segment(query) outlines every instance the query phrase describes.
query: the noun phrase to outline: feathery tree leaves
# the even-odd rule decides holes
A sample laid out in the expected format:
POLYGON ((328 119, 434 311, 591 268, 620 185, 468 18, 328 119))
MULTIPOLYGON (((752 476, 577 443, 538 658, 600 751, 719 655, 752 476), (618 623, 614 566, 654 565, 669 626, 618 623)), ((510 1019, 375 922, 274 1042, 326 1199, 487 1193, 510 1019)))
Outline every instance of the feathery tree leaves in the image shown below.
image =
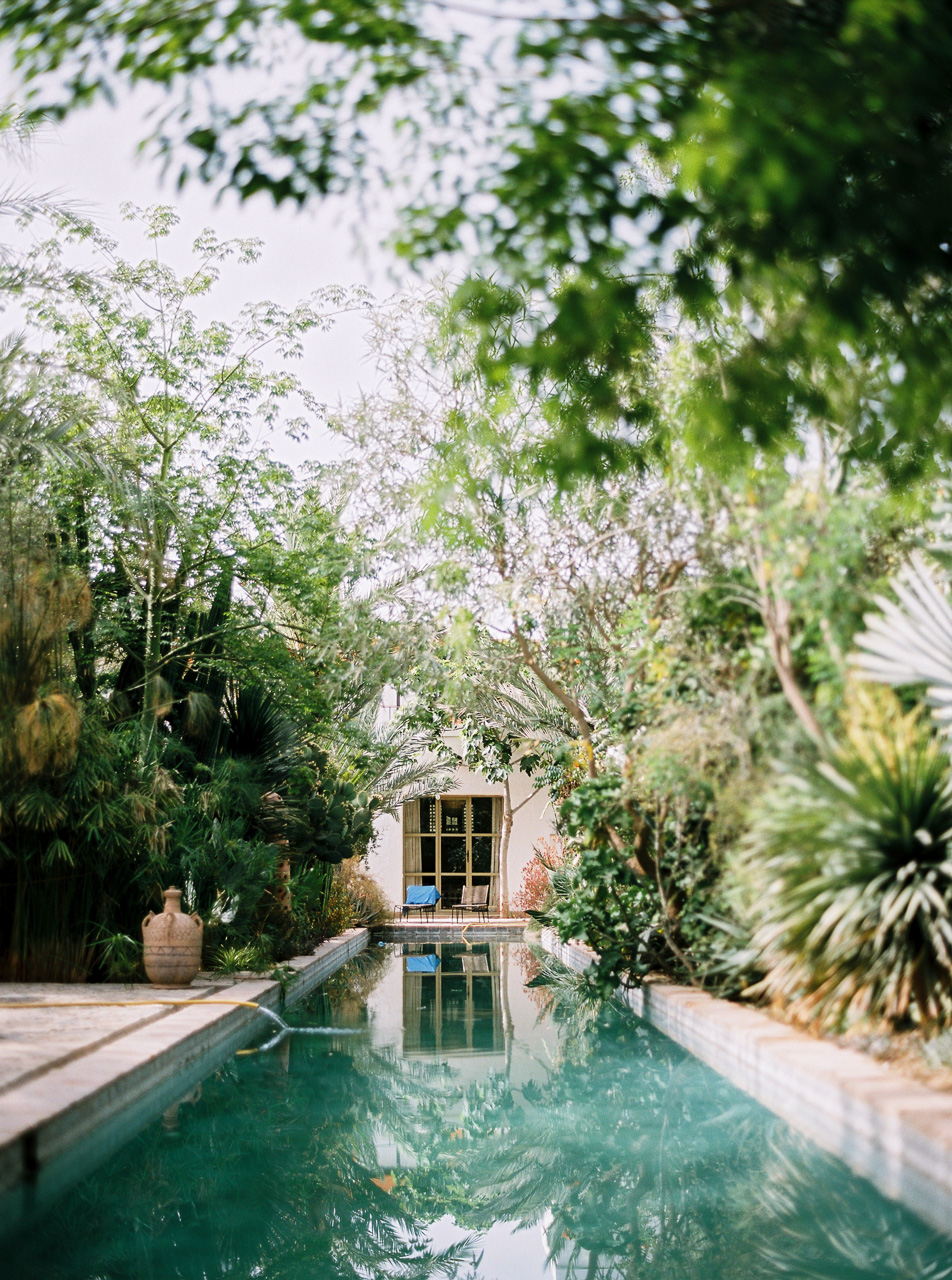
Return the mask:
POLYGON ((498 372, 515 364, 550 383, 551 465, 564 474, 599 470, 607 457, 650 456, 659 436, 654 391, 641 372, 656 343, 657 281, 699 340, 687 428, 708 463, 726 463, 754 447, 794 447, 805 417, 836 422, 851 457, 879 462, 895 482, 949 460, 951 256, 949 241, 952 21, 944 0, 701 3, 628 0, 496 12, 402 0, 367 7, 341 0, 280 6, 265 0, 179 9, 146 0, 53 6, 26 0, 0 10, 0 33, 16 43, 16 61, 30 79, 32 115, 59 114, 142 81, 162 85, 173 100, 157 136, 184 176, 292 203, 342 189, 379 168, 397 185, 408 171, 421 177, 406 188, 402 251, 419 260, 462 249, 476 259, 459 304, 485 323, 486 359, 498 372), (267 65, 267 89, 251 78, 267 65))

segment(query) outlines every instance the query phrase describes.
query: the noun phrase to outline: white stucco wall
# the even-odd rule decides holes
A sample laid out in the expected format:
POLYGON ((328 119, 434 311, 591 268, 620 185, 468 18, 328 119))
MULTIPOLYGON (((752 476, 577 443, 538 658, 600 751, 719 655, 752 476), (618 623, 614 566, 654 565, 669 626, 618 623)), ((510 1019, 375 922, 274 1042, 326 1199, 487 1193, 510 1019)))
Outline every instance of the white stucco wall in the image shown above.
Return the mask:
MULTIPOLYGON (((554 833, 554 822, 550 803, 545 792, 534 792, 530 779, 516 768, 510 777, 510 789, 514 814, 508 861, 510 898, 519 890, 524 868, 533 856, 533 846, 540 838, 554 833)), ((390 899, 395 903, 403 901, 403 854, 402 817, 380 816, 375 823, 375 840, 367 861, 368 872, 376 879, 390 899)), ((456 773, 453 791, 463 795, 503 795, 502 785, 491 783, 461 764, 456 773)), ((447 744, 457 755, 461 749, 458 735, 451 734, 446 737, 447 744)))

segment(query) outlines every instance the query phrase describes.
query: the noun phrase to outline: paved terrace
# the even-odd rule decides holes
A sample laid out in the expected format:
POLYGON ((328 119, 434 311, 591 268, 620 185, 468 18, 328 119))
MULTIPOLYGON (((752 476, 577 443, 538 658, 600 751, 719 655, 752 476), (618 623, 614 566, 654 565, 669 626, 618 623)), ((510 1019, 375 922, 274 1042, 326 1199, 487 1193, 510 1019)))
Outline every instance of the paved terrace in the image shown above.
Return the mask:
POLYGON ((298 1002, 368 944, 368 930, 356 928, 320 946, 313 954, 289 962, 296 974, 285 992, 271 979, 247 975, 225 980, 197 979, 190 988, 159 989, 143 984, 0 984, 0 1006, 0 1022, 0 1234, 24 1222, 79 1176, 92 1169, 138 1129, 177 1100, 256 1033, 264 1021, 250 1003, 275 1009, 298 1002), (189 1001, 189 1005, 162 1006, 156 1000, 189 1001))

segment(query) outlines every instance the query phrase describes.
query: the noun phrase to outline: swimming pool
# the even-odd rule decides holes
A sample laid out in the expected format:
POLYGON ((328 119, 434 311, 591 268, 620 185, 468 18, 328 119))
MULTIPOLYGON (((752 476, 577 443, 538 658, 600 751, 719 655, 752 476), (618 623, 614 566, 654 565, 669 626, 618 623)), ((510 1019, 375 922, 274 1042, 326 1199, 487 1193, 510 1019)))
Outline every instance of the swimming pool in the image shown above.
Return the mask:
POLYGON ((258 1042, 181 1099, 6 1250, 2 1276, 17 1280, 202 1280, 214 1275, 293 1280, 447 1276, 467 1280, 758 1280, 783 1276, 804 1280, 937 1280, 952 1276, 952 1239, 936 1234, 657 1032, 618 1007, 581 1001, 573 985, 525 989, 542 960, 522 943, 429 944, 377 947, 351 963, 294 1014, 294 1023, 339 1028, 336 1034, 278 1037, 265 1027, 258 1042))

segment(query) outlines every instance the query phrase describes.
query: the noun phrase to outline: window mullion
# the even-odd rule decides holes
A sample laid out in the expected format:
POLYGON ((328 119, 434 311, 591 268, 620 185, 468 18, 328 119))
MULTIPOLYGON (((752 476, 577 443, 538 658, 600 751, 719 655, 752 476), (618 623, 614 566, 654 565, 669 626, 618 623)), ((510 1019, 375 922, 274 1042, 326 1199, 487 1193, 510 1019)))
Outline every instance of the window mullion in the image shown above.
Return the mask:
POLYGON ((442 901, 442 855, 441 840, 442 818, 441 808, 442 804, 440 796, 436 796, 434 805, 435 823, 435 859, 434 868, 435 874, 434 878, 437 891, 442 901))
POLYGON ((466 836, 466 878, 465 882, 468 887, 472 887, 472 798, 466 800, 465 808, 464 821, 466 836))

